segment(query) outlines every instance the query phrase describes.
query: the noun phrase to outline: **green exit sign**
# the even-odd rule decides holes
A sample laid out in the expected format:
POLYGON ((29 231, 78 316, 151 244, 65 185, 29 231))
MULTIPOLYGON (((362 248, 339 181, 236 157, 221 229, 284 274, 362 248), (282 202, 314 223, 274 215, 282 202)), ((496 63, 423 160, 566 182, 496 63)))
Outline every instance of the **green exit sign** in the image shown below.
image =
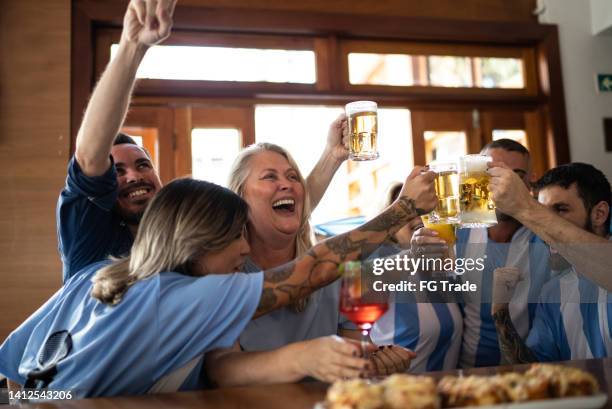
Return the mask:
POLYGON ((612 92, 612 74, 597 74, 597 86, 598 92, 612 92))

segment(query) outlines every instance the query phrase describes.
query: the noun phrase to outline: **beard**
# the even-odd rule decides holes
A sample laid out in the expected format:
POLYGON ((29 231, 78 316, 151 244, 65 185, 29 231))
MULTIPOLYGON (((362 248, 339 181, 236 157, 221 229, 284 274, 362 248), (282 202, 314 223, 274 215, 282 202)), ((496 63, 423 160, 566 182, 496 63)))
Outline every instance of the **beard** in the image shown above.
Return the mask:
MULTIPOLYGON (((562 271, 571 268, 572 264, 563 257, 560 253, 556 252, 551 252, 550 257, 550 266, 552 270, 558 271, 562 271)), ((591 233, 595 234, 591 220, 588 216, 583 225, 583 229, 591 233)))
POLYGON ((115 204, 114 210, 126 224, 131 225, 135 225, 135 226, 139 225, 144 213, 144 209, 140 211, 136 212, 129 212, 122 208, 117 204, 115 204))

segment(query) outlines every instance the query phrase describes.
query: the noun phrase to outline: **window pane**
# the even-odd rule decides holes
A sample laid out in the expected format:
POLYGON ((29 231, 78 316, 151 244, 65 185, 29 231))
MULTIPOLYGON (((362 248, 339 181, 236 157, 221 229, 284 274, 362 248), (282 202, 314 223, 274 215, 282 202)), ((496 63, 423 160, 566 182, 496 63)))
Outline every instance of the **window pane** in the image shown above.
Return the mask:
POLYGON ((196 179, 206 180, 223 186, 227 186, 227 180, 231 166, 241 147, 241 137, 239 129, 225 129, 197 128, 192 130, 191 139, 192 137, 192 176, 196 179))
POLYGON ((526 131, 522 130, 504 130, 495 129, 493 132, 493 140, 506 139, 511 139, 520 143, 527 148, 528 148, 526 131))
MULTIPOLYGON (((380 153, 380 159, 368 162, 345 162, 336 173, 322 200, 311 216, 313 224, 317 224, 360 214, 369 216, 378 211, 378 198, 393 180, 403 181, 413 166, 410 113, 407 109, 379 109, 378 149, 380 153)), ((258 105, 255 110, 256 128, 256 142, 265 141, 275 143, 287 149, 296 160, 304 177, 308 175, 318 160, 325 146, 329 125, 343 111, 343 107, 329 106, 298 106, 258 105)))
POLYGON ((451 162, 457 160, 459 156, 467 154, 467 145, 465 132, 449 132, 427 131, 424 134, 426 154, 426 160, 428 164, 433 161, 446 162, 451 162))
POLYGON ((349 68, 349 80, 351 84, 389 85, 396 86, 407 86, 414 85, 412 59, 413 57, 409 55, 393 54, 350 53, 348 56, 349 68))
MULTIPOLYGON (((154 46, 147 53, 137 72, 137 78, 180 80, 236 81, 249 82, 300 83, 312 84, 316 82, 315 55, 314 51, 215 47, 181 46, 154 46)), ((119 45, 115 44, 111 46, 111 60, 116 53, 119 45)))
POLYGON ((486 88, 524 88, 523 66, 521 59, 509 58, 475 58, 475 64, 479 66, 480 78, 480 86, 486 88))
POLYGON ((430 85, 434 86, 451 87, 471 87, 473 84, 469 57, 445 56, 428 56, 430 85))

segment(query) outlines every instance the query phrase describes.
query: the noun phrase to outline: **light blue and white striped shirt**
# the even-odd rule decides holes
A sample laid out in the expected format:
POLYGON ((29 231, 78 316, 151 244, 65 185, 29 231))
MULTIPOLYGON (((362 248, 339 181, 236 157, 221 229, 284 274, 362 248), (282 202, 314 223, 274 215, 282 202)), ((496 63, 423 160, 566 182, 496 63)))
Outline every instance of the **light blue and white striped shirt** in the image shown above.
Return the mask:
POLYGON ((566 270, 560 275, 550 280, 544 287, 536 310, 534 323, 526 342, 528 346, 540 361, 555 361, 577 359, 604 358, 612 356, 612 294, 583 277, 577 274, 575 270, 571 268, 566 270))
POLYGON ((493 272, 496 267, 510 266, 519 267, 524 278, 518 284, 509 306, 511 318, 519 335, 525 339, 531 327, 539 295, 544 284, 550 279, 548 246, 532 232, 523 226, 515 232, 510 243, 497 243, 489 240, 487 228, 461 229, 457 230, 457 257, 477 259, 486 256, 484 260, 485 269, 480 273, 467 273, 460 278, 477 284, 480 292, 464 294, 462 306, 464 321, 463 337, 460 361, 460 367, 489 366, 499 365, 501 361, 496 329, 491 314, 491 301, 493 285, 493 272))
POLYGON ((446 303, 391 302, 389 306, 389 310, 376 322, 371 332, 371 337, 374 343, 381 345, 388 344, 397 344, 415 351, 417 356, 411 361, 410 372, 414 373, 432 371, 452 369, 456 368, 459 356, 463 326, 461 313, 457 304, 446 303))

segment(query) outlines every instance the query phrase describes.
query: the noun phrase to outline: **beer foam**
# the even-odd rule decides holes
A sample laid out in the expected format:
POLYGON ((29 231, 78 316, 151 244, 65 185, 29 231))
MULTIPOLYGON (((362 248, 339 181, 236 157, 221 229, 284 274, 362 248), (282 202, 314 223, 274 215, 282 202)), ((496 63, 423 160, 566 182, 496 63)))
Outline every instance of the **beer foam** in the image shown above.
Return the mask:
POLYGON ((377 110, 377 103, 372 101, 355 101, 357 102, 352 102, 346 105, 345 108, 347 115, 365 112, 372 112, 377 110))
POLYGON ((492 161, 492 157, 477 155, 471 156, 469 155, 462 158, 461 163, 462 172, 474 173, 479 172, 486 172, 488 168, 486 163, 492 161))

